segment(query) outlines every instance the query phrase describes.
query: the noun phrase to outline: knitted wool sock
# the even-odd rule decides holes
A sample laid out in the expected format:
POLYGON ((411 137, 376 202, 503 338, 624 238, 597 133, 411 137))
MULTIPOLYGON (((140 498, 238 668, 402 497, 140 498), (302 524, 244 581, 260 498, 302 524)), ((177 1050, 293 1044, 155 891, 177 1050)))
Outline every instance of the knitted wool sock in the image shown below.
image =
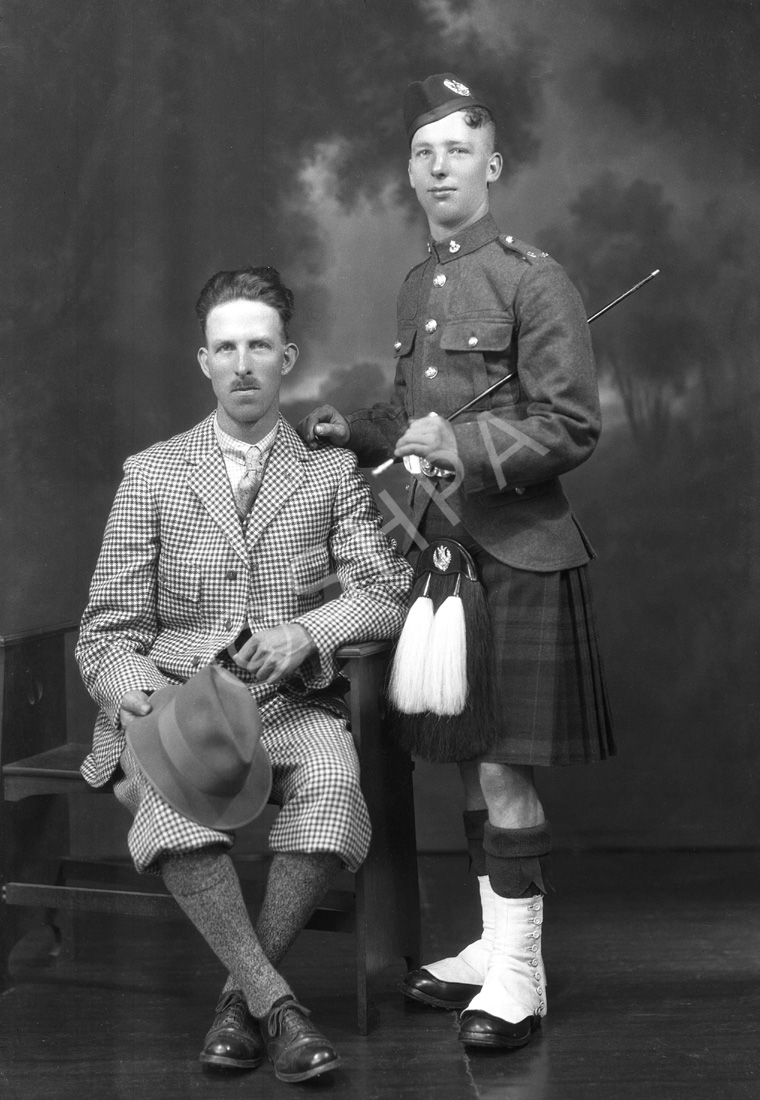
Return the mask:
POLYGON ((464 810, 463 815, 464 829, 472 868, 477 876, 481 877, 487 875, 486 858, 483 846, 484 827, 488 819, 488 810, 483 808, 478 810, 464 810))
POLYGON ((290 948, 341 867, 340 857, 330 852, 311 853, 275 853, 268 877, 265 895, 256 925, 256 932, 262 947, 273 965, 277 965, 290 948))
POLYGON ((169 856, 161 860, 161 871, 165 884, 183 910, 234 978, 233 987, 242 990, 251 1013, 257 1016, 265 1015, 277 999, 292 992, 289 986, 274 968, 262 949, 250 921, 231 859, 222 847, 211 847, 198 851, 169 856))
MULTIPOLYGON (((262 949, 274 967, 285 955, 303 928, 341 866, 340 856, 327 852, 312 853, 275 853, 270 867, 265 895, 256 925, 256 933, 262 949)), ((224 987, 225 991, 239 987, 231 974, 224 987)))
POLYGON ((548 859, 551 848, 551 836, 549 823, 545 822, 533 828, 515 829, 501 829, 487 822, 484 828, 484 848, 488 875, 494 892, 501 897, 510 898, 530 897, 546 893, 545 876, 548 869, 548 859))

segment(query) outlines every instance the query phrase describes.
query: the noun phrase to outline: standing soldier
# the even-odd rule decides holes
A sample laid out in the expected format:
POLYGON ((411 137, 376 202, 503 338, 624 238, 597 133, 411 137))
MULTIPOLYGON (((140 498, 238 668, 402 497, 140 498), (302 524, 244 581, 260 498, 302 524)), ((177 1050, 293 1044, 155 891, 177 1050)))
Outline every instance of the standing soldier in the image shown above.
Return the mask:
POLYGON ((407 275, 398 299, 397 368, 391 401, 343 416, 329 405, 314 410, 298 428, 310 447, 331 443, 350 447, 366 467, 393 456, 422 464, 412 486, 411 511, 422 540, 456 539, 474 558, 490 614, 497 722, 493 744, 471 760, 463 749, 459 765, 465 792, 464 828, 481 892, 483 934, 458 953, 407 975, 401 989, 409 998, 439 1007, 462 1009, 459 1039, 469 1045, 510 1048, 526 1044, 547 1010, 546 978, 540 950, 550 829, 534 784, 533 767, 593 763, 615 753, 587 573, 593 552, 570 508, 558 477, 590 458, 600 433, 599 399, 587 322, 580 298, 561 267, 546 254, 499 230, 489 212, 489 187, 501 176, 502 158, 495 148, 495 120, 485 103, 452 74, 443 73, 409 85, 404 97, 404 119, 410 144, 409 179, 429 222, 428 257, 407 275), (491 398, 451 423, 445 418, 505 375, 513 375, 491 398))

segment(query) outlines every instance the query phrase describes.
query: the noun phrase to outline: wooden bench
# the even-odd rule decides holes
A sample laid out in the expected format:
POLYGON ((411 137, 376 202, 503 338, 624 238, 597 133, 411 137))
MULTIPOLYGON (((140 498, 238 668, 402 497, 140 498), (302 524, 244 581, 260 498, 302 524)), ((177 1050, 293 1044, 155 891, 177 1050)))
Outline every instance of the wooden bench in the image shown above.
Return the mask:
MULTIPOLYGON (((150 917, 175 915, 180 911, 158 878, 137 875, 129 861, 74 858, 69 851, 69 797, 104 797, 84 782, 78 769, 90 746, 88 730, 78 731, 78 741, 69 741, 66 726, 66 635, 77 628, 75 623, 0 638, 0 687, 2 691, 2 715, 0 719, 0 871, 4 904, 0 909, 0 953, 3 982, 8 983, 8 957, 24 936, 46 927, 57 945, 71 923, 66 914, 82 910, 150 917)), ((352 933, 355 937, 358 1028, 363 1035, 370 1029, 372 985, 383 970, 403 957, 411 968, 419 963, 419 908, 411 760, 383 735, 383 688, 390 646, 387 642, 344 646, 338 653, 349 681, 350 722, 361 765, 362 787, 372 821, 373 837, 369 856, 355 877, 346 875, 348 889, 331 889, 306 927, 352 933)), ((247 902, 254 906, 260 901, 267 863, 264 854, 235 857, 247 902)))

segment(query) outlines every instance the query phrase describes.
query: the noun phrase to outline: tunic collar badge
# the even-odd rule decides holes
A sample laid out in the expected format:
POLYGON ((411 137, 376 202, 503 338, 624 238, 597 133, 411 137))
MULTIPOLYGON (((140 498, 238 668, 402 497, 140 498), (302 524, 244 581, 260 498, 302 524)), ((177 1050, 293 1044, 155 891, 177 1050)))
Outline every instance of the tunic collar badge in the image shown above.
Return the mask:
POLYGON ((461 245, 452 239, 449 244, 449 253, 456 253, 461 249, 461 245))

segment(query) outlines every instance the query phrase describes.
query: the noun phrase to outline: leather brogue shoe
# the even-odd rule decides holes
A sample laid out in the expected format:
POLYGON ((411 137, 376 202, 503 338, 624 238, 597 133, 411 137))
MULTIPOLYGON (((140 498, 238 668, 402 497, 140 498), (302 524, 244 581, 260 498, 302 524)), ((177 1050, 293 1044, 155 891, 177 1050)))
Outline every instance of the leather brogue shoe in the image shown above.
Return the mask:
POLYGON ((270 1011, 261 1021, 262 1035, 277 1078, 286 1082, 300 1082, 333 1070, 341 1064, 339 1056, 332 1045, 308 1018, 310 1013, 289 994, 275 1002, 270 1011))
POLYGON ((258 1022, 251 1016, 241 990, 230 990, 223 993, 217 1006, 215 1020, 205 1038, 200 1060, 204 1064, 222 1068, 239 1069, 253 1069, 259 1066, 263 1058, 264 1046, 258 1022))
POLYGON ((480 985, 442 981, 423 968, 408 973, 402 981, 399 988, 404 995, 410 999, 436 1007, 458 1010, 466 1007, 480 991, 480 985))
POLYGON ((463 1012, 460 1023, 459 1041, 468 1045, 496 1048, 517 1048, 525 1045, 530 1041, 533 1032, 540 1024, 540 1016, 529 1016, 515 1023, 510 1022, 483 1011, 463 1012))

